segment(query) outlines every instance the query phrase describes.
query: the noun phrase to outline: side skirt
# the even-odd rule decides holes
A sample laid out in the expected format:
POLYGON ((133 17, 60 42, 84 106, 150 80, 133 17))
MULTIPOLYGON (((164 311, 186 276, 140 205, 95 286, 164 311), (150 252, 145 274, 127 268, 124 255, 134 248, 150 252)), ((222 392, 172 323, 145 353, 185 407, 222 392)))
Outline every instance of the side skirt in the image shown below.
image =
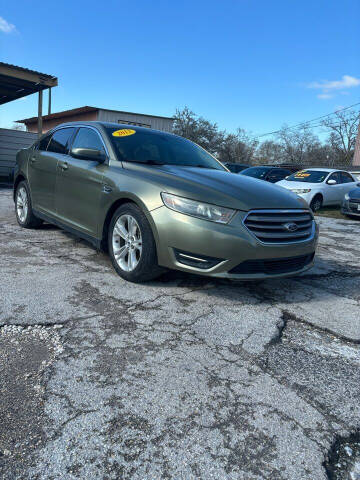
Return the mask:
POLYGON ((85 240, 91 244, 99 250, 102 250, 102 241, 85 233, 84 233, 69 226, 56 219, 53 217, 38 211, 34 209, 33 212, 35 216, 43 220, 48 223, 53 224, 77 237, 81 238, 85 240))

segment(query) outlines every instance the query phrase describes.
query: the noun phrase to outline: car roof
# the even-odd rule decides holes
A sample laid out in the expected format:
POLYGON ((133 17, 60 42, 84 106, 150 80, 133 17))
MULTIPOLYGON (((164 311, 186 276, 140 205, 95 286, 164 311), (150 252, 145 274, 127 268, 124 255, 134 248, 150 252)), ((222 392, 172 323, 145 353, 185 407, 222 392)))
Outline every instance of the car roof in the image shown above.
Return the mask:
POLYGON ((324 168, 318 167, 320 168, 316 168, 308 167, 301 170, 308 170, 317 171, 328 172, 328 173, 342 171, 344 170, 338 169, 324 168))
POLYGON ((142 127, 134 125, 117 123, 112 122, 92 121, 76 121, 72 122, 67 122, 56 125, 51 131, 56 129, 60 127, 71 126, 90 126, 107 128, 111 127, 121 129, 132 129, 136 131, 150 132, 167 135, 175 135, 170 132, 166 132, 154 129, 151 129, 146 127, 142 127))
POLYGON ((273 169, 274 168, 273 166, 265 165, 252 165, 254 166, 249 166, 248 169, 259 168, 273 169))

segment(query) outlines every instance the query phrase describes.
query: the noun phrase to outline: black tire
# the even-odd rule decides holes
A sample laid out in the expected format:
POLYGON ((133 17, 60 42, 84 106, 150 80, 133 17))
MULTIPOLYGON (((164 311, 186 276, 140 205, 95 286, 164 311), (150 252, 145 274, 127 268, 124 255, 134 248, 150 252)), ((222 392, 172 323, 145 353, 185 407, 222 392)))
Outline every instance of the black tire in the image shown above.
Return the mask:
POLYGON ((311 208, 313 212, 316 212, 321 209, 323 201, 322 196, 320 195, 315 195, 315 196, 312 200, 310 204, 310 208, 311 208))
MULTIPOLYGON (((120 206, 115 212, 110 223, 108 233, 108 249, 112 263, 117 273, 124 279, 135 283, 139 283, 151 280, 159 276, 165 269, 158 266, 157 259, 156 244, 152 232, 151 227, 145 215, 139 207, 133 203, 127 203, 120 206), (114 255, 113 242, 113 234, 115 225, 119 218, 127 215, 133 217, 136 221, 141 234, 142 246, 142 250, 136 267, 131 271, 124 270, 119 264, 114 255)), ((123 260, 126 261, 126 255, 123 260)))
POLYGON ((30 229, 39 227, 43 223, 41 219, 37 218, 34 214, 32 208, 31 197, 29 187, 26 181, 21 181, 17 186, 15 196, 15 208, 16 218, 18 223, 21 227, 30 229), (19 197, 21 193, 24 195, 25 191, 27 204, 26 215, 24 212, 24 217, 19 216, 19 212, 21 209, 19 206, 20 201, 19 197))

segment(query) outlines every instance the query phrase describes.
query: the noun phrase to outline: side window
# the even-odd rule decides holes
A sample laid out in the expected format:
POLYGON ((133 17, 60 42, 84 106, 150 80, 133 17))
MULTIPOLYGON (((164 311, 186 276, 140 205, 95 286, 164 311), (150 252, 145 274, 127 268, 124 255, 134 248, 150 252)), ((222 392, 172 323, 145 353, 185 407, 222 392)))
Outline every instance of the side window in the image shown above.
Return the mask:
POLYGON ((72 148, 87 148, 99 150, 105 153, 104 147, 101 139, 98 133, 92 129, 83 127, 81 127, 78 132, 72 144, 72 148))
POLYGON ((39 142, 37 144, 36 149, 43 151, 45 151, 46 150, 50 139, 50 135, 45 135, 45 136, 41 138, 39 142))
POLYGON ((341 177, 339 172, 334 172, 333 175, 332 173, 328 179, 328 181, 331 180, 335 180, 337 184, 341 184, 342 182, 341 177))
POLYGON ((63 154, 67 154, 68 152, 69 142, 76 128, 63 128, 56 131, 52 136, 47 148, 47 151, 63 154))
POLYGON ((341 172, 342 183, 347 183, 354 182, 354 180, 349 173, 345 172, 341 172))

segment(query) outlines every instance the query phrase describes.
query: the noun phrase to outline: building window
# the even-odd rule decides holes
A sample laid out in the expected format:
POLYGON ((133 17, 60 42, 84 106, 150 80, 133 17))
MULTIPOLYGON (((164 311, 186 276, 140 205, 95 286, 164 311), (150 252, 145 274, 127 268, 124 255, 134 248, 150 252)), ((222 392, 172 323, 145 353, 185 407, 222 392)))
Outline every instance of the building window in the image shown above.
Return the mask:
POLYGON ((119 119, 118 122, 120 124, 132 125, 137 126, 148 128, 151 128, 151 126, 152 125, 143 123, 135 122, 124 120, 119 119))

